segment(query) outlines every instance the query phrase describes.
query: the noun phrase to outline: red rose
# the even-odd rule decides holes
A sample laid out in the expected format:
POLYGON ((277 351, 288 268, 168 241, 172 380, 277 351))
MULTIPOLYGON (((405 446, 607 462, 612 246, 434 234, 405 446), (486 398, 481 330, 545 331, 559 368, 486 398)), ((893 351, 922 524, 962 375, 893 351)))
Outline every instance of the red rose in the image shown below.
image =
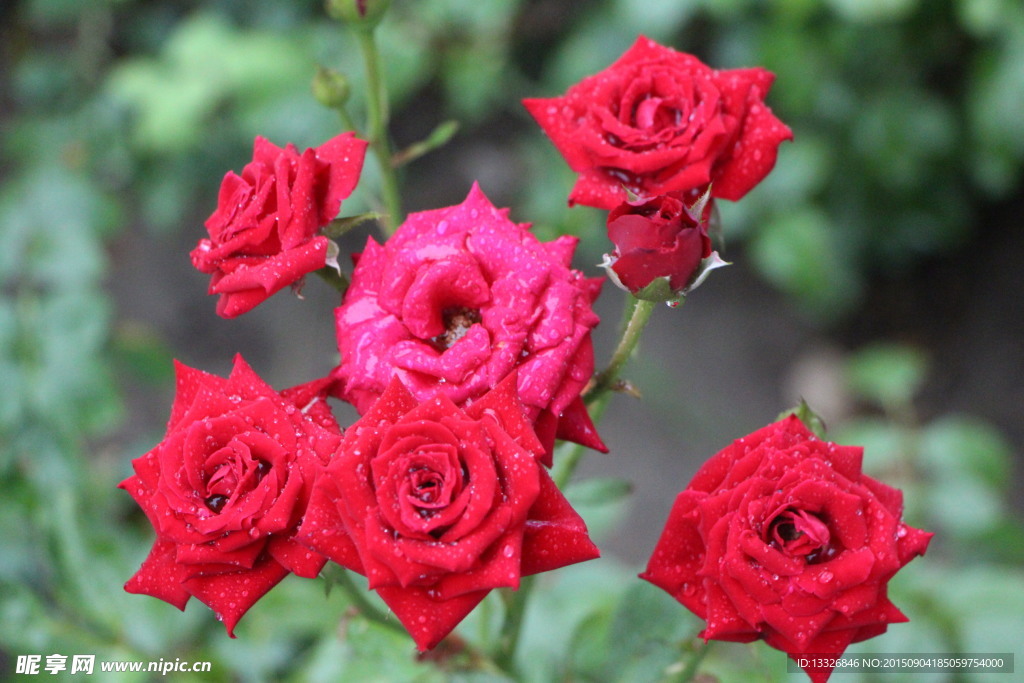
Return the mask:
POLYGON ((340 433, 322 396, 326 382, 313 383, 278 394, 265 384, 239 356, 227 380, 176 363, 177 389, 165 439, 151 451, 133 461, 135 473, 120 484, 140 505, 157 533, 155 544, 139 570, 125 585, 126 591, 154 596, 182 609, 192 595, 211 607, 232 636, 237 621, 261 597, 290 572, 309 578, 314 578, 327 560, 294 541, 293 536, 304 511, 317 473, 341 441, 340 433))
POLYGON ((600 291, 600 279, 587 279, 569 265, 578 240, 568 236, 543 244, 529 232, 529 225, 510 222, 507 210, 497 210, 475 184, 461 205, 412 214, 383 247, 371 239, 359 258, 342 305, 335 311, 341 363, 333 375, 339 382, 339 394, 362 414, 374 403, 396 373, 417 399, 423 401, 442 393, 460 405, 478 398, 518 367, 519 394, 548 449, 557 436, 605 451, 579 395, 594 370, 591 330, 600 320, 590 307, 600 291))
POLYGON ((494 587, 518 587, 520 577, 595 558, 600 554, 588 537, 585 524, 560 493, 537 458, 542 449, 516 395, 515 377, 511 377, 463 410, 442 394, 420 404, 396 377, 373 407, 346 432, 340 449, 317 482, 298 538, 336 563, 364 575, 409 632, 421 651, 435 647, 494 587))
POLYGON ((222 180, 217 209, 205 222, 210 239, 202 238, 191 254, 192 263, 198 270, 212 275, 208 293, 221 295, 216 307, 218 315, 229 318, 245 313, 284 287, 300 280, 303 276, 324 266, 327 260, 328 238, 315 234, 338 215, 342 200, 350 195, 358 182, 367 144, 350 133, 344 133, 315 148, 306 149, 301 155, 291 143, 282 149, 261 137, 255 139, 253 159, 243 170, 241 177, 230 171, 222 180))
MULTIPOLYGON (((739 439, 706 462, 677 499, 647 568, 641 577, 659 586, 708 623, 701 637, 746 643, 760 638, 795 659, 805 653, 840 656, 849 644, 884 633, 888 624, 908 620, 887 598, 887 582, 906 562, 924 553, 932 535, 902 523, 902 492, 861 473, 862 449, 820 441, 794 415, 739 439)), ((827 680, 831 671, 813 668, 806 671, 815 683, 827 680)))
POLYGON ((702 216, 706 202, 700 200, 692 209, 686 206, 678 192, 647 199, 642 198, 622 203, 610 212, 607 221, 608 236, 615 248, 610 256, 606 255, 604 265, 610 276, 620 287, 642 298, 654 297, 660 300, 673 298, 685 291, 698 276, 703 260, 712 256, 711 240, 708 235, 706 222, 702 216), (653 282, 660 291, 649 294, 653 282))
POLYGON ((739 199, 764 178, 774 165, 779 142, 793 138, 789 128, 776 118, 763 102, 775 75, 761 68, 714 71, 694 57, 642 37, 609 68, 572 86, 563 97, 524 100, 524 104, 579 176, 568 201, 610 210, 627 198, 626 188, 638 195, 651 196, 712 186, 712 196, 730 200, 739 199))

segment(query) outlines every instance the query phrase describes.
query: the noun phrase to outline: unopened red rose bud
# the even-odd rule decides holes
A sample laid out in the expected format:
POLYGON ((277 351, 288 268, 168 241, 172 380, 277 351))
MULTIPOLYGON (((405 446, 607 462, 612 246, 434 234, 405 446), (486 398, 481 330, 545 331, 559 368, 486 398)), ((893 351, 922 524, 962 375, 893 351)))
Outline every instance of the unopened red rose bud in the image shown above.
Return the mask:
POLYGON ((354 27, 363 30, 369 30, 377 25, 390 6, 390 0, 327 0, 326 5, 327 12, 331 17, 348 23, 354 27))

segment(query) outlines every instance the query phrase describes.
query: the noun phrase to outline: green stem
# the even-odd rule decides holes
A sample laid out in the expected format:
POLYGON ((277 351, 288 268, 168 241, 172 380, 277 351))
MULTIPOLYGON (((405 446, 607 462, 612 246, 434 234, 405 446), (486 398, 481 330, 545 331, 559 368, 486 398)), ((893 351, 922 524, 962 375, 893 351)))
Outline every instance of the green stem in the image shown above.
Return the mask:
POLYGON ((407 635, 406 629, 394 618, 390 618, 388 614, 381 610, 368 599, 365 593, 353 580, 348 570, 343 570, 332 574, 332 578, 345 592, 353 606, 357 609, 362 617, 402 634, 407 635))
MULTIPOLYGON (((595 384, 586 394, 590 414, 595 424, 599 421, 610 399, 610 393, 608 389, 612 387, 619 372, 639 340, 640 335, 653 310, 653 303, 629 297, 623 319, 629 321, 622 324, 622 338, 609 366, 595 378, 595 384)), ((497 651, 494 658, 495 663, 510 674, 515 675, 515 655, 527 603, 533 587, 533 577, 523 578, 518 592, 503 591, 506 609, 505 617, 499 637, 497 651)), ((561 489, 569 482, 584 451, 584 447, 576 444, 569 451, 556 459, 556 468, 552 475, 557 487, 561 489)))
POLYGON ((601 394, 613 388, 619 374, 633 352, 639 341, 643 331, 657 303, 645 300, 635 300, 630 316, 618 345, 607 367, 595 377, 594 384, 588 391, 585 397, 588 403, 592 403, 598 399, 601 394))
POLYGON ((685 665, 680 668, 678 672, 674 672, 663 679, 663 683, 689 683, 693 680, 701 663, 711 649, 711 643, 709 642, 698 646, 689 652, 690 655, 685 665))
POLYGON ((387 215, 382 219, 381 224, 386 234, 390 236, 403 219, 396 170, 392 162, 392 155, 388 134, 388 125, 389 117, 386 86, 380 66, 380 59, 374 31, 357 30, 356 32, 363 55, 368 85, 367 93, 368 140, 379 165, 381 177, 381 198, 387 215))
MULTIPOLYGON (((554 459, 555 463, 551 473, 554 481, 559 490, 563 490, 570 481, 578 464, 587 448, 579 444, 572 444, 571 448, 560 454, 554 459)), ((611 392, 604 392, 596 397, 588 407, 588 411, 594 424, 598 424, 610 400, 611 392)))
POLYGON ((344 105, 341 105, 335 108, 342 123, 342 126, 345 131, 351 131, 359 135, 359 129, 355 123, 355 122, 344 105))
POLYGON ((77 613, 84 620, 88 620, 93 633, 100 632, 115 640, 119 631, 117 618, 93 589, 82 570, 87 561, 88 553, 80 524, 81 519, 75 493, 69 489, 58 489, 48 497, 54 513, 49 519, 56 542, 56 565, 73 600, 77 613))
POLYGON ((530 576, 522 579, 518 590, 514 592, 506 590, 501 594, 505 600, 506 613, 499 637, 497 651, 493 659, 496 665, 509 674, 514 676, 516 671, 515 660, 515 655, 522 629, 522 624, 528 599, 534 585, 534 577, 530 576))
MULTIPOLYGON (((595 377, 593 383, 584 396, 591 418, 595 424, 599 422, 610 400, 611 392, 622 369, 635 349, 643 331, 654 309, 654 303, 628 296, 620 328, 620 341, 607 367, 595 377)), ((570 450, 558 457, 552 475, 557 486, 561 489, 568 484, 585 450, 582 446, 574 445, 570 450)))

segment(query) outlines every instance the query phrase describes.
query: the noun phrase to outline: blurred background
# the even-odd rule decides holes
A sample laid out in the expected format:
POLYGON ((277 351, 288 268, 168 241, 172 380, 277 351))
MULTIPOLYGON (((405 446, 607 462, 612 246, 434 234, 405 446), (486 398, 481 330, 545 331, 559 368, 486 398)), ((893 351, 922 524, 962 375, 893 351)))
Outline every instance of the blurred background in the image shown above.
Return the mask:
MULTIPOLYGON (((524 670, 539 681, 565 675, 558 660, 570 649, 584 680, 631 675, 597 646, 635 623, 665 638, 697 625, 681 608, 625 581, 644 565, 675 496, 707 457, 805 398, 825 419, 832 440, 866 446, 865 471, 905 490, 908 523, 938 532, 927 557, 911 564, 892 584, 893 599, 913 620, 857 651, 1012 652, 1024 630, 1024 476, 1024 4, 1012 0, 396 0, 378 32, 392 101, 392 136, 397 150, 421 140, 446 120, 461 126, 451 142, 403 169, 404 209, 411 212, 459 203, 475 179, 492 201, 547 240, 568 232, 581 238, 575 266, 594 276, 607 245, 601 211, 564 204, 574 176, 519 103, 522 97, 551 97, 610 64, 642 34, 722 68, 763 65, 778 76, 767 103, 795 131, 769 178, 739 203, 720 203, 729 268, 717 271, 681 308, 658 310, 626 375, 644 397, 616 396, 600 430, 613 453, 587 455, 571 493, 609 559, 549 579, 553 600, 527 619, 527 640, 538 653, 524 670)), ((172 359, 224 376, 238 351, 277 389, 325 375, 337 362, 331 311, 338 297, 318 280, 309 282, 300 300, 285 291, 236 321, 221 320, 188 256, 215 205, 220 178, 248 162, 255 135, 305 148, 339 132, 338 118, 310 95, 316 65, 339 69, 352 81, 351 113, 362 123, 362 63, 354 39, 313 0, 253 3, 236 0, 6 0, 0 7, 0 677, 10 674, 17 654, 96 653, 99 659, 209 659, 215 664, 204 680, 443 680, 460 674, 415 662, 406 641, 346 624, 344 598, 311 581, 287 580, 250 611, 232 642, 201 604, 180 615, 168 605, 120 590, 148 551, 153 532, 117 482, 131 473, 130 461, 160 441, 173 395, 172 359)), ((706 665, 723 678, 786 679, 784 660, 774 650, 722 646, 706 665)), ((598 364, 612 349, 624 295, 608 283, 599 303, 598 364)), ((376 170, 369 156, 363 182, 342 213, 374 209, 376 170)), ((360 251, 367 228, 347 235, 342 251, 360 251)))

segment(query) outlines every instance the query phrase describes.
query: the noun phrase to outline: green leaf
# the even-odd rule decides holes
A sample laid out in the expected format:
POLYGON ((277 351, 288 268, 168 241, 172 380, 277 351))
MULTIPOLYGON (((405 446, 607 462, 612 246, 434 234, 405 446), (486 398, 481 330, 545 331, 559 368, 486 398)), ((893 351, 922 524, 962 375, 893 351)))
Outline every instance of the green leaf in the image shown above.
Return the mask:
POLYGON ((471 121, 478 121, 506 95, 508 83, 513 75, 506 61, 503 43, 495 41, 491 43, 471 44, 459 49, 451 49, 446 57, 442 72, 450 105, 458 115, 471 121))
POLYGON ((572 483, 567 487, 566 495, 574 506, 599 506, 616 504, 629 496, 632 490, 632 485, 629 481, 619 478, 590 478, 572 483))
POLYGON ((992 425, 970 416, 955 415, 942 418, 929 424, 922 434, 919 448, 922 466, 935 475, 945 479, 954 480, 969 479, 982 485, 992 492, 1006 493, 1011 485, 1012 450, 1005 438, 992 425))
POLYGON ((679 659, 679 645, 685 638, 693 636, 700 626, 699 621, 664 591, 646 582, 635 582, 623 595, 613 617, 609 631, 608 654, 607 662, 614 680, 658 681, 667 669, 679 659))
POLYGON ((779 414, 776 420, 782 420, 790 415, 794 415, 813 433, 819 438, 824 440, 826 437, 826 427, 824 421, 817 413, 813 411, 805 400, 801 399, 800 403, 795 407, 779 414))
POLYGON ((87 289, 79 289, 40 299, 27 322, 30 336, 33 340, 32 354, 26 360, 31 370, 28 398, 36 413, 56 425, 62 425, 71 432, 99 430, 111 426, 120 414, 121 407, 107 364, 100 362, 107 339, 110 311, 109 302, 98 292, 87 289))
POLYGON ((981 533, 976 534, 966 541, 972 544, 972 549, 985 549, 987 556, 994 562, 1015 566, 1024 566, 1024 525, 1016 515, 1008 514, 1004 511, 1003 515, 981 533))
POLYGON ((615 478, 591 478, 572 482, 566 487, 565 494, 569 501, 586 522, 591 537, 599 540, 605 537, 617 527, 626 516, 632 485, 626 480, 615 478))
POLYGON ((1024 583, 1024 574, 1019 567, 968 564, 954 567, 918 567, 915 572, 921 575, 920 590, 925 593, 956 631, 958 652, 1005 653, 1018 652, 1020 647, 1019 633, 1024 632, 1024 592, 1020 588, 1024 583))
POLYGON ((866 417, 848 421, 838 426, 834 434, 835 441, 847 445, 863 447, 865 452, 865 464, 884 463, 894 460, 904 461, 909 454, 905 452, 907 444, 906 429, 883 418, 866 417))
POLYGON ((603 559, 597 562, 589 562, 567 567, 551 573, 538 576, 525 616, 517 660, 525 680, 545 681, 559 679, 564 673, 566 653, 571 651, 576 632, 581 624, 599 614, 611 614, 626 588, 635 581, 635 574, 618 565, 610 559, 603 559))
POLYGON ((29 282, 46 287, 79 289, 98 280, 105 269, 105 259, 98 236, 109 222, 116 221, 116 213, 111 204, 84 178, 57 166, 43 165, 30 174, 8 185, 0 196, 0 238, 5 246, 0 252, 0 279, 27 278, 29 282))
POLYGON ((853 22, 868 23, 876 23, 897 21, 906 17, 915 10, 919 0, 828 0, 828 4, 843 17, 853 22))
POLYGON ((750 242, 751 256, 755 264, 768 280, 798 300, 811 312, 824 318, 837 316, 852 306, 859 295, 859 281, 841 256, 834 235, 834 226, 823 212, 812 207, 802 206, 777 214, 764 224, 750 242))
POLYGON ((125 103, 136 113, 134 136, 137 144, 144 149, 168 153, 198 144, 205 134, 204 125, 222 103, 234 98, 244 107, 258 105, 300 88, 303 92, 314 63, 306 41, 296 34, 277 35, 256 30, 240 31, 213 13, 198 13, 179 23, 158 58, 136 58, 123 61, 111 73, 107 82, 108 92, 118 101, 125 103))
POLYGON ((887 409, 899 409, 910 404, 924 382, 929 367, 924 353, 912 347, 897 344, 879 343, 863 348, 847 362, 846 375, 851 389, 863 398, 874 402, 887 409))
POLYGON ((1021 161, 1024 157, 1024 121, 1013 113, 1024 106, 1024 74, 1020 68, 1024 55, 1024 15, 1018 7, 1016 12, 1000 15, 1001 26, 1007 31, 1004 40, 980 52, 973 69, 974 73, 970 81, 971 88, 965 100, 969 123, 975 140, 971 148, 974 174, 983 187, 994 196, 1002 196, 1013 191, 1021 174, 1021 161))
POLYGON ((929 485, 926 492, 929 518, 935 521, 941 528, 961 537, 973 537, 989 530, 1000 520, 1005 511, 1001 500, 987 487, 972 479, 952 480, 944 478, 929 485))
POLYGON ((979 37, 988 37, 997 32, 1004 26, 1005 18, 1010 12, 1009 0, 963 0, 957 4, 958 18, 961 25, 967 30, 979 37))
POLYGON ((609 632, 614 612, 610 609, 594 612, 580 621, 574 632, 567 651, 565 660, 575 674, 599 680, 607 667, 609 632))
POLYGON ((354 229, 370 221, 376 221, 383 217, 382 214, 375 212, 366 212, 356 215, 338 218, 332 221, 326 227, 322 229, 323 234, 330 238, 335 239, 339 238, 354 229))
POLYGON ((118 325, 112 338, 114 359, 120 369, 147 384, 157 387, 170 386, 173 382, 173 365, 169 360, 173 355, 170 348, 154 328, 141 321, 123 320, 118 325))
POLYGON ((361 681, 409 681, 418 683, 443 682, 447 676, 428 663, 419 663, 410 638, 378 624, 362 619, 354 619, 346 622, 343 642, 345 653, 343 659, 345 665, 342 680, 361 681))
POLYGON ((396 168, 404 165, 444 145, 455 135, 459 128, 459 122, 450 119, 438 125, 424 140, 413 144, 396 154, 391 162, 396 168))

